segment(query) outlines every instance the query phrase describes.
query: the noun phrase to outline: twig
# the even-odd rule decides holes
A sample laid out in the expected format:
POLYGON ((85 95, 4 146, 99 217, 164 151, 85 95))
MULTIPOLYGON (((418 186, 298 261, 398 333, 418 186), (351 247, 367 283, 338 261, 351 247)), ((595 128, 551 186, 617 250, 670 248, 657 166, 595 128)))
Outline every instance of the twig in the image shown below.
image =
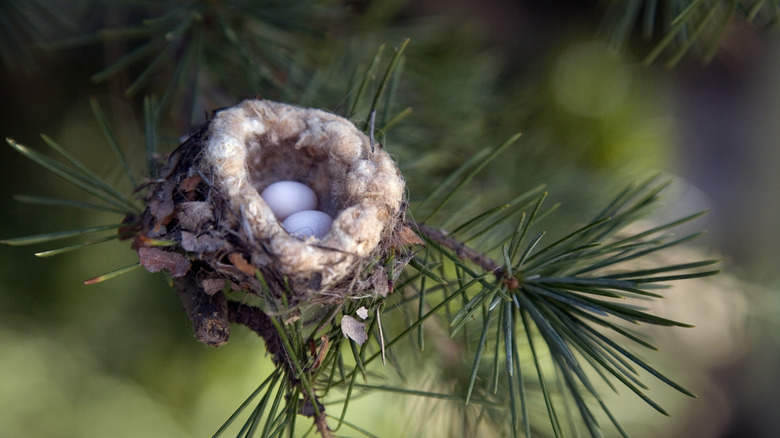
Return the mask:
POLYGON ((227 301, 228 318, 230 322, 243 325, 250 329, 265 341, 267 351, 271 353, 274 363, 278 365, 283 363, 289 371, 294 371, 278 333, 275 328, 269 317, 259 309, 251 306, 232 301, 227 301))
POLYGON ((458 258, 462 260, 468 259, 485 270, 491 272, 497 277, 501 277, 505 274, 503 267, 486 255, 449 236, 442 230, 420 223, 412 222, 411 227, 417 230, 431 240, 446 248, 453 250, 458 258))
POLYGON ((174 279, 174 286, 178 293, 181 303, 193 326, 196 338, 204 344, 216 347, 220 346, 228 341, 230 334, 230 325, 228 321, 228 310, 227 301, 223 293, 219 292, 213 295, 209 295, 197 285, 193 268, 185 276, 174 279))
POLYGON ((324 409, 315 417, 314 423, 317 429, 320 434, 323 438, 333 438, 334 436, 327 424, 324 409))

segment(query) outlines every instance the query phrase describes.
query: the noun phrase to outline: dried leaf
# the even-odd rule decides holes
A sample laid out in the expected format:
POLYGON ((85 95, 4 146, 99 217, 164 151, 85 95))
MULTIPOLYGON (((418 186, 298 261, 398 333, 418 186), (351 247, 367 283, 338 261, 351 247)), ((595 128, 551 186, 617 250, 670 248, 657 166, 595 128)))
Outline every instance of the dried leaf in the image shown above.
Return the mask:
POLYGON ((315 416, 319 412, 324 412, 325 407, 318 401, 316 401, 318 410, 314 410, 314 406, 310 399, 300 399, 301 406, 297 414, 310 418, 315 416))
POLYGON ((315 360, 311 367, 312 370, 318 368, 322 362, 325 358, 327 354, 329 346, 329 338, 325 335, 321 335, 321 342, 319 351, 316 356, 315 360))
POLYGON ((283 321, 285 325, 291 324, 299 320, 301 316, 301 313, 299 309, 295 309, 290 317, 283 321))
POLYGON ((190 261, 184 256, 178 253, 166 251, 156 248, 142 247, 138 249, 140 264, 150 272, 157 272, 163 269, 169 270, 172 277, 182 277, 187 273, 191 265, 190 261))
POLYGON ((183 231, 181 234, 182 239, 181 244, 182 248, 188 252, 207 253, 213 253, 225 247, 225 241, 207 234, 197 236, 191 232, 183 231))
POLYGON ((416 233, 409 227, 404 225, 399 231, 394 234, 393 239, 392 245, 398 247, 410 245, 419 245, 424 243, 416 233))
POLYGON ((386 297, 390 290, 389 282, 385 268, 378 268, 372 273, 371 280, 372 285, 376 294, 382 297, 386 297))
POLYGON ((357 315, 363 320, 365 320, 368 316, 368 310, 363 306, 361 306, 356 312, 357 315))
POLYGON ((179 185, 179 190, 185 193, 193 192, 197 188, 198 184, 203 180, 199 175, 193 175, 184 179, 179 185))
MULTIPOLYGON (((148 204, 150 212, 155 220, 154 230, 157 231, 169 223, 173 216, 174 212, 173 192, 174 186, 170 181, 167 181, 163 186, 163 190, 159 191, 154 199, 150 200, 148 204)), ((162 228, 162 233, 164 233, 164 228, 162 228)))
POLYGON ((173 151, 169 155, 165 160, 166 164, 160 173, 160 177, 166 179, 170 178, 177 169, 179 162, 182 157, 182 149, 180 146, 178 149, 173 151))
POLYGON ((238 269, 245 274, 251 276, 255 276, 255 268, 245 260, 241 254, 237 253, 231 253, 228 257, 231 263, 238 269))
POLYGON ((213 209, 210 203, 206 202, 184 202, 177 205, 178 210, 177 217, 182 228, 186 230, 198 231, 203 224, 214 221, 213 209))
POLYGON ((366 327, 365 324, 348 315, 342 315, 341 328, 344 335, 357 343, 357 344, 362 345, 367 339, 366 327))
POLYGON ((225 279, 221 278, 205 278, 201 279, 198 279, 198 285, 203 289, 205 293, 211 296, 223 290, 225 286, 225 279))

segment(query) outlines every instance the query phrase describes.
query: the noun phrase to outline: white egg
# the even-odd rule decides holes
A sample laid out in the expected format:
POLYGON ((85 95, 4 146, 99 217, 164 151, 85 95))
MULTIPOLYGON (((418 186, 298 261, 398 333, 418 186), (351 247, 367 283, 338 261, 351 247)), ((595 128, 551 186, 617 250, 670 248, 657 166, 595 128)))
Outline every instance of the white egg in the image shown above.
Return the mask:
POLYGON ((265 202, 271 209, 278 220, 283 221, 289 216, 295 213, 306 210, 313 210, 317 208, 317 197, 313 190, 301 183, 293 181, 278 181, 268 186, 262 191, 261 196, 265 202))
POLYGON ((306 238, 312 236, 319 239, 326 235, 330 230, 332 223, 332 218, 327 214, 323 212, 314 210, 307 210, 292 214, 283 221, 282 226, 292 235, 302 238, 306 238))

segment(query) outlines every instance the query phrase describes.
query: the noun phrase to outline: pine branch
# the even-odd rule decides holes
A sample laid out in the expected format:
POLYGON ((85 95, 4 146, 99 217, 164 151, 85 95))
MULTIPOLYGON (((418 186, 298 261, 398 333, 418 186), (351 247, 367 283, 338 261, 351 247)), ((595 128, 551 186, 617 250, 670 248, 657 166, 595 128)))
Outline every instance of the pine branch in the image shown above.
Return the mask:
MULTIPOLYGON (((699 237, 699 233, 674 239, 669 230, 699 216, 694 215, 638 232, 626 231, 656 203, 665 185, 650 181, 622 192, 591 221, 547 245, 546 232, 538 230, 554 208, 542 210, 546 195, 540 186, 474 216, 464 215, 456 202, 462 191, 520 138, 516 134, 504 142, 479 151, 452 171, 422 202, 412 202, 412 210, 425 220, 405 222, 424 240, 427 248, 406 255, 404 247, 417 245, 416 239, 398 239, 387 254, 372 260, 364 271, 377 273, 354 278, 365 293, 325 307, 314 316, 303 314, 308 302, 290 303, 286 277, 263 279, 239 253, 219 254, 270 291, 269 280, 278 293, 255 296, 257 306, 227 299, 223 290, 206 292, 198 283, 196 257, 168 250, 177 240, 137 236, 140 217, 137 201, 104 182, 48 137, 43 139, 70 164, 66 165, 8 139, 11 147, 98 199, 100 203, 26 196, 19 199, 39 204, 123 212, 128 220, 105 229, 117 229, 116 235, 38 253, 41 257, 57 254, 116 238, 135 237, 133 245, 161 258, 141 256, 141 262, 86 281, 91 284, 143 267, 168 270, 199 341, 216 346, 227 342, 231 323, 245 326, 262 338, 276 368, 215 434, 220 435, 248 405, 258 401, 238 436, 276 436, 296 433, 295 420, 301 415, 314 419, 312 427, 323 437, 333 436, 321 401, 335 388, 346 392, 336 430, 344 424, 348 408, 358 390, 378 390, 447 401, 461 408, 479 406, 479 421, 491 422, 507 435, 536 434, 538 416, 528 408, 536 400, 544 400, 547 420, 555 436, 562 436, 576 411, 592 436, 601 433, 592 410, 595 402, 625 436, 598 392, 598 378, 614 389, 621 384, 662 414, 665 410, 648 396, 638 374, 642 370, 687 396, 695 396, 624 346, 623 341, 650 349, 655 348, 633 330, 637 325, 688 326, 653 314, 636 303, 660 297, 660 283, 714 275, 713 259, 641 268, 636 263, 699 237), (422 351, 435 323, 449 343, 468 353, 462 363, 447 363, 450 393, 356 382, 358 377, 374 380, 377 359, 388 360, 402 377, 406 374, 396 358, 407 340, 422 351), (361 309, 368 317, 362 344, 346 336, 341 323, 361 309), (453 226, 431 226, 444 215, 453 226)), ((309 57, 323 46, 313 43, 307 22, 293 4, 258 5, 245 3, 226 9, 227 2, 196 1, 185 4, 165 4, 159 15, 139 23, 63 44, 139 38, 136 48, 92 77, 99 82, 142 65, 126 94, 155 89, 153 78, 164 78, 159 100, 148 96, 144 102, 148 185, 159 178, 158 127, 178 96, 188 97, 182 112, 192 121, 198 101, 221 95, 243 96, 249 90, 293 100, 321 91, 326 80, 314 73, 316 61, 335 64, 330 57, 309 57), (239 72, 239 78, 225 76, 224 71, 239 72)), ((410 106, 394 104, 409 42, 406 38, 392 51, 380 48, 366 65, 357 66, 353 54, 343 63, 355 72, 346 97, 330 108, 350 116, 370 137, 372 147, 380 148, 389 130, 412 112, 410 106)), ((674 63, 712 34, 719 35, 734 10, 706 9, 696 0, 679 15, 650 61, 672 46, 674 63)), ((136 185, 135 175, 99 107, 93 103, 96 119, 128 181, 136 185)), ((104 230, 92 227, 67 232, 4 240, 5 245, 34 243, 104 230)), ((628 2, 615 26, 623 39, 640 15, 640 2, 628 2)), ((657 1, 645 2, 645 28, 653 30, 657 1)), ((171 184, 168 198, 195 193, 171 184)), ((171 203, 162 219, 169 220, 176 213, 171 203)), ((760 16, 757 5, 747 15, 760 16)), ((484 86, 475 88, 484 99, 484 86)))
POLYGON ((492 273, 497 277, 502 277, 504 273, 503 267, 486 255, 475 250, 454 238, 447 235, 445 231, 420 223, 413 223, 409 225, 422 234, 427 239, 433 240, 443 247, 452 250, 459 259, 464 260, 469 260, 484 270, 492 273))
MULTIPOLYGON (((416 224, 422 238, 432 245, 459 270, 475 280, 488 273, 496 277, 496 282, 481 281, 481 291, 471 294, 464 306, 450 320, 451 334, 456 334, 470 325, 480 326, 481 336, 470 374, 466 399, 470 399, 476 390, 481 363, 485 356, 486 333, 501 333, 506 350, 502 355, 510 383, 504 395, 511 403, 513 429, 517 429, 521 416, 527 428, 528 414, 515 414, 521 405, 514 397, 526 384, 522 379, 512 383, 512 374, 522 375, 513 369, 518 365, 515 321, 520 318, 530 343, 533 339, 530 323, 534 325, 552 355, 552 360, 561 371, 583 419, 593 434, 599 428, 590 421, 592 414, 579 393, 580 386, 599 402, 603 410, 611 417, 592 381, 584 371, 586 364, 605 379, 611 375, 662 414, 665 410, 643 393, 637 372, 627 364, 631 361, 675 389, 689 396, 694 395, 654 369, 604 334, 594 330, 593 325, 605 327, 648 348, 652 347, 606 319, 611 316, 633 323, 688 327, 688 325, 650 314, 618 299, 637 297, 660 297, 650 285, 657 282, 682 280, 714 275, 719 270, 698 270, 718 262, 709 260, 645 269, 631 269, 632 261, 690 240, 690 236, 669 241, 661 233, 700 216, 694 215, 640 232, 619 236, 620 232, 656 203, 664 183, 654 185, 650 180, 619 195, 602 213, 611 216, 601 217, 540 249, 541 233, 521 251, 526 231, 538 221, 539 201, 530 215, 521 214, 515 231, 503 240, 503 264, 431 226, 416 224), (598 274, 599 270, 624 266, 619 274, 598 274), (472 270, 464 262, 478 268, 472 270), (484 316, 478 318, 480 308, 484 316), (676 274, 656 276, 671 272, 676 274)), ((551 396, 544 395, 552 420, 555 409, 551 396)), ((422 261, 422 268, 434 262, 435 258, 422 261)), ((450 291, 448 297, 459 296, 463 291, 450 291)), ((536 367, 541 372, 541 364, 536 361, 536 367)), ((466 279, 458 278, 462 285, 466 279)))
POLYGON ((274 326, 269 317, 259 309, 251 306, 233 301, 227 301, 228 317, 231 323, 235 323, 245 326, 254 332, 266 342, 266 349, 272 356, 273 362, 278 365, 284 364, 288 372, 292 371, 292 367, 280 338, 274 326))

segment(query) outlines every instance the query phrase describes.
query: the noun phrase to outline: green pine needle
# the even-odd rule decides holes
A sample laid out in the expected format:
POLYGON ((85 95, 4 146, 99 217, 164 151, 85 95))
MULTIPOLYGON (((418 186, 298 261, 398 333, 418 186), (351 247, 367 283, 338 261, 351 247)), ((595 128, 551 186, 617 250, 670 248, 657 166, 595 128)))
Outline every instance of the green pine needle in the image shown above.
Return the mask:
POLYGON ((147 96, 144 100, 145 142, 145 149, 148 175, 152 178, 156 178, 158 173, 158 165, 157 151, 158 135, 157 130, 159 117, 157 109, 157 103, 155 98, 147 96))
POLYGON ((409 266, 417 270, 424 276, 432 280, 437 283, 445 286, 448 282, 441 278, 435 273, 431 270, 432 266, 428 266, 424 265, 414 258, 409 261, 409 266))
POLYGON ((252 402, 255 398, 261 394, 263 390, 267 387, 271 389, 275 386, 281 374, 282 374, 281 369, 277 368, 260 384, 254 392, 250 394, 247 398, 214 434, 211 438, 219 438, 226 430, 238 417, 252 402))
POLYGON ((406 37, 397 48, 386 69, 384 75, 379 84, 378 89, 375 94, 368 113, 370 118, 372 114, 375 114, 380 104, 380 100, 383 96, 393 74, 396 74, 396 69, 403 53, 410 41, 410 39, 406 37))
MULTIPOLYGON (((369 438, 379 438, 379 436, 375 435, 368 431, 348 421, 343 421, 342 423, 346 426, 352 429, 369 438)), ((328 415, 326 417, 335 419, 337 418, 332 416, 328 415)))
POLYGON ((465 403, 468 404, 471 398, 473 391, 484 349, 487 339, 488 330, 490 329, 490 318, 492 317, 492 313, 488 313, 488 318, 483 325, 482 332, 474 356, 474 361, 470 375, 467 392, 466 391, 465 403))
POLYGON ((94 115, 100 127, 117 159, 123 167, 126 176, 132 185, 132 187, 139 186, 133 175, 128 162, 117 141, 99 104, 95 98, 91 98, 90 101, 94 115))
POLYGON ((456 194, 464 186, 470 181, 486 166, 508 147, 518 140, 522 136, 519 133, 514 135, 485 154, 485 157, 476 162, 474 167, 460 179, 460 180, 443 198, 437 206, 433 208, 433 209, 423 222, 427 222, 439 212, 456 194))
POLYGON ((96 244, 118 239, 120 237, 116 234, 111 235, 85 242, 56 249, 35 253, 35 257, 49 257, 65 253, 95 245, 96 244))
POLYGON ((375 69, 380 60, 385 47, 383 44, 377 50, 365 72, 361 75, 361 79, 357 87, 354 97, 350 106, 347 110, 345 116, 350 119, 355 116, 359 104, 362 100, 364 94, 372 78, 373 78, 375 69))
MULTIPOLYGON (((115 62, 92 76, 91 79, 94 82, 102 82, 110 78, 134 64, 140 61, 147 56, 158 51, 162 43, 162 39, 155 39, 141 45, 115 62)), ((78 45, 82 45, 80 41, 78 45)))
MULTIPOLYGON (((354 386, 358 388, 375 390, 429 398, 445 400, 457 403, 463 403, 463 397, 459 395, 455 395, 446 393, 439 393, 428 391, 424 391, 405 388, 401 388, 393 386, 364 384, 355 384, 354 386)), ((476 398, 474 398, 470 401, 475 404, 488 406, 498 408, 502 406, 498 403, 493 401, 476 398)))
POLYGON ((139 212, 138 207, 124 196, 90 172, 82 165, 46 136, 43 136, 44 140, 61 153, 76 166, 76 169, 64 165, 40 153, 26 147, 9 138, 5 141, 13 148, 28 158, 77 187, 112 206, 129 214, 139 212))
POLYGON ((49 206, 66 207, 70 207, 89 210, 103 211, 120 214, 126 214, 126 212, 122 210, 106 206, 68 199, 46 197, 26 195, 14 195, 14 199, 23 203, 49 206))
POLYGON ((64 231, 54 232, 22 237, 0 240, 0 244, 5 244, 15 246, 29 245, 48 242, 82 235, 106 230, 117 229, 123 225, 121 224, 111 224, 64 231))

